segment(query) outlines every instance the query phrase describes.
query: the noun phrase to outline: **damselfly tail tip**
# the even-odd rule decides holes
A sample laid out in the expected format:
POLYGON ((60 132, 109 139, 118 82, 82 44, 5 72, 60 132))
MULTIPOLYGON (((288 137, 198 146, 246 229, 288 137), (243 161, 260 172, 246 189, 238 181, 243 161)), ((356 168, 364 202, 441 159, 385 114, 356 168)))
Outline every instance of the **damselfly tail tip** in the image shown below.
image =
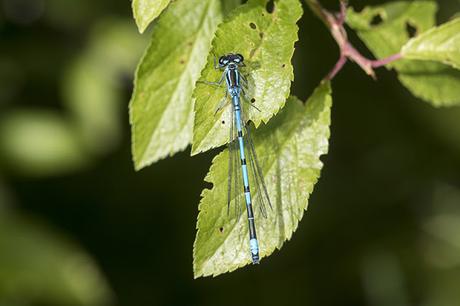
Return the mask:
POLYGON ((258 264, 259 262, 259 246, 257 238, 253 237, 255 238, 250 239, 250 245, 251 253, 253 264, 258 264))

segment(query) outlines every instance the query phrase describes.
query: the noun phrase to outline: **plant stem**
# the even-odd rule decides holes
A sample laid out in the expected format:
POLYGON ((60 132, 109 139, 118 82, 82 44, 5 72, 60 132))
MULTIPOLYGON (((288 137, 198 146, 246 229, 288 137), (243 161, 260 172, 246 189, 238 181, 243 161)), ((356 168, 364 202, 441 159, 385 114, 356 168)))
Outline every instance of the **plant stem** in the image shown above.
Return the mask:
POLYGON ((400 59, 402 57, 400 53, 398 53, 383 59, 375 60, 369 59, 362 55, 349 41, 344 25, 346 19, 347 5, 347 1, 343 0, 340 0, 340 11, 335 14, 330 12, 322 7, 318 0, 305 0, 310 9, 318 16, 329 29, 332 35, 339 47, 340 51, 340 57, 333 68, 326 77, 326 80, 332 80, 343 67, 348 60, 355 62, 358 65, 370 76, 375 79, 375 74, 374 69, 385 65, 400 59))

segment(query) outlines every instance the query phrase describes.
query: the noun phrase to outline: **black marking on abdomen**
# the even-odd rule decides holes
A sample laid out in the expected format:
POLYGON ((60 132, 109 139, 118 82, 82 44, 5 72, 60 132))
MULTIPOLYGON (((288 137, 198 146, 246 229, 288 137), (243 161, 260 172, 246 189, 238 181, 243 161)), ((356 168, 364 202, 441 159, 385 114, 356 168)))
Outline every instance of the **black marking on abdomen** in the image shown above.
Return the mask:
POLYGON ((245 159, 241 159, 241 163, 242 165, 246 165, 246 159, 244 158, 245 159))
POLYGON ((238 131, 238 137, 243 137, 242 131, 238 131))
POLYGON ((249 193, 250 191, 250 187, 248 186, 244 186, 244 191, 245 193, 249 193))

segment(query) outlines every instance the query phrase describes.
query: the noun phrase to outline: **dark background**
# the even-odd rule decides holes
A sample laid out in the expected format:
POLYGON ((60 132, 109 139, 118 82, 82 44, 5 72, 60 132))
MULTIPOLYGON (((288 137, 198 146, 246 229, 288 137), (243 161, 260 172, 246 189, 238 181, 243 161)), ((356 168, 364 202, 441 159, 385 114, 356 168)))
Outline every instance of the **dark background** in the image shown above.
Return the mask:
MULTIPOLYGON (((460 108, 436 109, 412 96, 398 81, 393 71, 377 70, 378 82, 368 78, 355 64, 347 64, 333 81, 333 100, 330 153, 323 157, 324 169, 309 202, 309 208, 292 239, 257 267, 247 267, 215 278, 193 279, 192 250, 200 191, 205 187, 203 179, 217 150, 191 158, 188 150, 135 173, 131 159, 127 104, 130 98, 134 65, 143 50, 136 47, 128 64, 109 76, 114 79, 117 103, 112 107, 118 110, 101 116, 114 116, 115 136, 105 148, 103 136, 97 140, 104 148, 96 150, 78 138, 78 154, 83 161, 65 161, 61 164, 34 168, 3 146, 0 157, 0 208, 7 205, 7 215, 26 216, 44 224, 55 234, 71 240, 93 259, 113 293, 113 305, 374 305, 430 305, 460 305, 460 108)), ((126 25, 138 37, 128 1, 115 0, 0 0, 0 127, 19 109, 34 113, 50 110, 65 122, 76 120, 69 109, 63 83, 76 61, 90 52, 94 30, 104 20, 116 20, 126 25)), ((319 20, 305 7, 293 62, 296 76, 292 92, 305 100, 337 59, 338 51, 332 38, 319 20)), ((15 294, 0 289, 0 305, 73 305, 78 303, 30 293, 30 287, 18 287, 15 294)), ((444 22, 460 8, 457 1, 441 1, 438 22, 444 22)), ((351 1, 356 8, 383 1, 351 1)), ((0 133, 7 136, 13 127, 8 124, 0 133)), ((368 56, 368 51, 351 35, 357 46, 368 56)), ((136 38, 143 47, 149 34, 136 38)), ((23 145, 33 155, 37 148, 23 145)), ((102 51, 109 56, 113 50, 109 48, 102 51)))

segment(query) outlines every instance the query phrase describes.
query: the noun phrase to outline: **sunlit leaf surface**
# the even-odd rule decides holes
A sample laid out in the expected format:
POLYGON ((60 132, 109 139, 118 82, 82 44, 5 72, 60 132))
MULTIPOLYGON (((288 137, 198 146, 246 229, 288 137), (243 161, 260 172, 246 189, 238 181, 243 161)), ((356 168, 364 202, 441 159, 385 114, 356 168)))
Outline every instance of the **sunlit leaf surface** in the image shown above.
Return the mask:
MULTIPOLYGON (((261 167, 274 210, 268 210, 268 219, 263 218, 260 212, 260 207, 255 206, 256 227, 261 249, 261 257, 266 257, 276 249, 280 249, 284 242, 290 239, 307 207, 309 197, 319 177, 322 166, 320 156, 327 153, 329 133, 331 100, 329 84, 322 84, 314 93, 305 106, 296 98, 288 99, 286 107, 267 125, 262 126, 252 133, 261 167)), ((228 151, 224 150, 214 160, 205 181, 213 184, 212 189, 203 189, 197 226, 198 230, 194 246, 194 267, 195 277, 215 275, 234 270, 251 262, 246 211, 244 207, 238 217, 233 209, 227 215, 228 159, 228 151)), ((252 183, 251 189, 254 199, 259 191, 252 183)))
POLYGON ((225 95, 225 83, 219 88, 202 82, 216 82, 222 77, 222 71, 214 69, 214 57, 230 53, 239 53, 244 56, 247 67, 241 69, 246 76, 249 84, 247 96, 260 111, 253 108, 248 108, 249 118, 257 127, 262 122, 266 122, 283 107, 288 96, 293 75, 291 60, 294 50, 294 43, 297 39, 298 28, 296 24, 302 13, 301 5, 298 0, 284 0, 274 1, 274 7, 267 6, 267 0, 251 0, 239 7, 219 26, 212 44, 212 49, 207 61, 207 66, 203 71, 194 93, 196 99, 194 111, 195 115, 193 134, 192 154, 196 154, 224 144, 228 141, 228 133, 231 107, 225 107, 215 115, 216 109, 225 95))
POLYGON ((442 62, 452 66, 455 68, 460 69, 460 17, 447 23, 435 28, 431 29, 415 38, 410 40, 402 49, 402 53, 405 58, 425 60, 442 62))
POLYGON ((143 33, 150 23, 161 14, 161 13, 167 6, 171 0, 132 0, 132 6, 133 14, 140 32, 143 33))
POLYGON ((192 92, 206 59, 215 30, 222 17, 221 5, 219 0, 183 0, 173 2, 159 19, 153 34, 151 43, 139 65, 136 76, 135 87, 130 107, 130 116, 132 128, 134 162, 137 170, 167 156, 182 150, 190 143, 192 136, 193 113, 192 92))

